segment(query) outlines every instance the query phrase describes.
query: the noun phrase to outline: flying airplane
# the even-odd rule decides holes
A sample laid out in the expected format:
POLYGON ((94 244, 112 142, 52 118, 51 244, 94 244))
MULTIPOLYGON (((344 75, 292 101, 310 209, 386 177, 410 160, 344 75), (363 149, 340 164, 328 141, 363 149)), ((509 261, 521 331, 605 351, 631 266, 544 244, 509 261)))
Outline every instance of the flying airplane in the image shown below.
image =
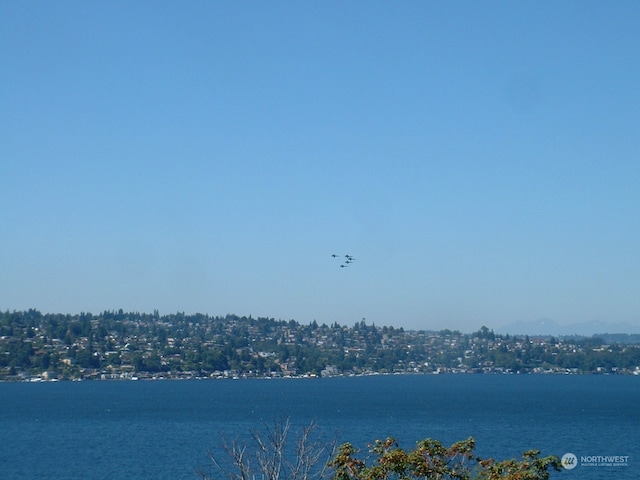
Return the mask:
MULTIPOLYGON (((342 261, 344 262, 340 265, 340 268, 345 268, 349 266, 349 264, 353 263, 355 259, 354 257, 348 254, 343 255, 346 260, 342 261)), ((336 258, 340 257, 342 255, 335 254, 331 254, 331 257, 336 258)))

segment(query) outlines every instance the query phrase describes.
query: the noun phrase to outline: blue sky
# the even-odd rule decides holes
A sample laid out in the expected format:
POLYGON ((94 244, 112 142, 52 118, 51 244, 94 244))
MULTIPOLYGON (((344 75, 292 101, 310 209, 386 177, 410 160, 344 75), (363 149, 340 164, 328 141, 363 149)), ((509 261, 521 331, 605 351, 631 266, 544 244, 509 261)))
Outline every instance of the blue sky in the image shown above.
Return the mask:
POLYGON ((5 228, 0 243, 0 309, 72 313, 114 310, 250 315, 351 325, 357 321, 410 328, 471 330, 545 318, 564 324, 594 320, 640 325, 640 3, 634 1, 278 2, 26 2, 0 2, 0 220, 5 228), (332 254, 352 254, 356 260, 345 269, 332 254))

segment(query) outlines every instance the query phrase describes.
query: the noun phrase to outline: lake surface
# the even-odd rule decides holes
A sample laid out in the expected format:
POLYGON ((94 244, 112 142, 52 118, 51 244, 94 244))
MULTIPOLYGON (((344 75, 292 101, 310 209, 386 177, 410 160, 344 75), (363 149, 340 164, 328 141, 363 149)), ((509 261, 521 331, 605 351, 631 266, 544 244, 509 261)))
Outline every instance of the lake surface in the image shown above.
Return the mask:
POLYGON ((314 421, 327 440, 336 437, 339 443, 348 442, 363 450, 376 439, 395 437, 403 447, 412 448, 418 440, 430 437, 448 444, 473 436, 476 440, 476 453, 482 457, 507 458, 519 457, 523 451, 534 448, 560 457, 568 451, 576 455, 578 466, 551 477, 584 480, 612 478, 619 480, 640 478, 640 376, 515 375, 426 375, 422 376, 380 376, 316 379, 64 382, 54 383, 0 383, 0 480, 47 479, 165 479, 178 480, 198 478, 195 472, 210 465, 207 454, 211 449, 219 457, 222 439, 248 438, 249 432, 288 416, 296 430, 314 421), (628 456, 624 465, 612 466, 582 462, 581 457, 628 456))

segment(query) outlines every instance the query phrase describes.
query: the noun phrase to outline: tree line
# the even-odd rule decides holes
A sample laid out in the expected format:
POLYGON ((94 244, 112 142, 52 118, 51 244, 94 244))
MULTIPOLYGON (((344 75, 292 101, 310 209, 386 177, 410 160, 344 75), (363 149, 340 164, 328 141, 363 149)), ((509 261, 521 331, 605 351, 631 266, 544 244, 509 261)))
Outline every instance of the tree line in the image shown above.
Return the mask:
POLYGON ((605 343, 608 339, 601 337, 565 338, 498 335, 485 326, 470 334, 450 330, 428 331, 369 325, 363 319, 352 326, 319 324, 315 320, 306 326, 291 320, 236 315, 212 316, 201 314, 188 315, 180 312, 170 314, 106 311, 99 314, 52 314, 31 310, 0 313, 0 379, 13 379, 22 375, 37 375, 47 371, 58 378, 77 378, 105 372, 145 372, 149 374, 163 374, 187 372, 196 376, 209 376, 223 372, 246 376, 283 375, 318 375, 403 372, 430 373, 435 371, 524 373, 558 369, 579 373, 636 373, 640 367, 640 345, 636 343, 605 343))

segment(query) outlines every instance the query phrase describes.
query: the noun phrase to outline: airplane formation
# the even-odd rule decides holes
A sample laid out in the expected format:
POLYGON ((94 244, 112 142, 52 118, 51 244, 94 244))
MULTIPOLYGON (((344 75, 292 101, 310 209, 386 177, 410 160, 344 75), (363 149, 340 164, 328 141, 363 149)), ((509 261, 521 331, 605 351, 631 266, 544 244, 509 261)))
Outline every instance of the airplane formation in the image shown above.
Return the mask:
MULTIPOLYGON (((345 260, 341 265, 340 263, 340 268, 345 268, 349 266, 350 264, 354 262, 355 258, 349 254, 345 254, 344 256, 345 260)), ((330 255, 334 258, 342 258, 339 254, 335 254, 330 255)))

